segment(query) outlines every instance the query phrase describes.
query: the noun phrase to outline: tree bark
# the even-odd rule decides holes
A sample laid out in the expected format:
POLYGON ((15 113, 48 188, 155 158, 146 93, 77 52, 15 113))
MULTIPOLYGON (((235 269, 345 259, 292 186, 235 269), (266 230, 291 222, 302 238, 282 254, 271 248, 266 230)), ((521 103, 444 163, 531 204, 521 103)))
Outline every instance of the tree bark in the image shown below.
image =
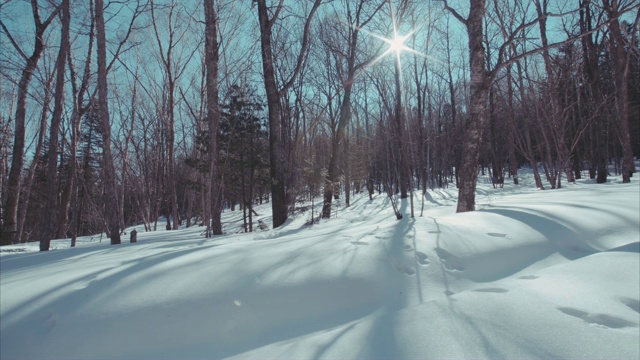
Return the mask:
POLYGON ((460 169, 457 212, 475 211, 475 192, 478 172, 479 156, 483 133, 487 126, 488 118, 488 111, 487 104, 490 78, 485 65, 485 50, 483 46, 483 22, 486 6, 486 0, 471 0, 470 5, 469 17, 465 20, 445 3, 446 8, 459 20, 466 26, 470 56, 470 102, 469 117, 465 122, 466 137, 462 152, 462 163, 460 169))
POLYGON ((404 145, 404 114, 402 101, 401 76, 401 67, 399 53, 397 55, 394 74, 396 91, 395 96, 394 121, 394 130, 395 146, 398 152, 398 163, 395 164, 398 170, 398 174, 400 191, 400 198, 405 200, 408 196, 408 168, 404 145))
MULTIPOLYGON (((633 151, 629 127, 631 120, 629 105, 628 82, 630 54, 625 54, 625 43, 620 26, 619 14, 620 6, 618 0, 603 0, 604 8, 610 21, 609 29, 610 31, 609 42, 609 46, 613 64, 617 111, 618 115, 617 126, 618 131, 623 153, 622 173, 623 183, 629 183, 632 175, 635 171, 635 165, 633 161, 633 151)), ((638 20, 636 17, 635 26, 637 26, 638 20)))
POLYGON ((206 236, 222 234, 220 196, 220 183, 218 165, 218 131, 220 115, 219 107, 218 76, 218 62, 219 58, 218 47, 218 17, 215 10, 215 0, 205 0, 204 3, 206 31, 205 46, 206 88, 207 111, 206 115, 208 127, 209 139, 208 147, 209 165, 209 178, 207 182, 207 201, 209 202, 208 211, 211 217, 206 219, 207 227, 206 236))
MULTIPOLYGON (((557 153, 556 157, 558 172, 558 189, 560 186, 561 170, 564 170, 567 177, 567 182, 575 182, 573 171, 571 164, 571 153, 566 144, 566 137, 565 135, 567 124, 564 112, 560 110, 560 105, 558 101, 560 95, 558 91, 558 81, 553 71, 549 50, 546 27, 547 22, 546 19, 548 0, 536 0, 535 4, 538 16, 539 31, 543 48, 542 52, 547 78, 547 94, 550 100, 551 112, 550 119, 552 132, 556 146, 557 153)), ((553 183, 551 187, 557 187, 553 183)))
POLYGON ((106 51, 106 40, 104 16, 104 5, 103 0, 95 0, 95 18, 97 41, 97 60, 98 68, 97 77, 98 95, 97 104, 99 112, 103 144, 103 179, 105 186, 105 216, 111 243, 112 245, 121 243, 119 219, 120 221, 115 169, 111 149, 111 125, 109 117, 108 100, 107 72, 106 51))
POLYGON ((60 46, 58 56, 56 63, 56 83, 54 97, 54 107, 51 120, 50 131, 48 154, 47 175, 47 214, 46 218, 47 224, 46 232, 42 237, 40 241, 40 251, 48 251, 50 247, 50 241, 54 237, 57 228, 58 212, 58 177, 58 148, 60 127, 61 123, 65 96, 64 97, 65 74, 67 59, 67 53, 70 47, 69 35, 70 19, 70 7, 69 0, 63 0, 61 3, 61 31, 60 46))
POLYGON ((271 201, 273 217, 273 227, 275 228, 283 224, 287 218, 287 210, 285 196, 284 175, 281 168, 284 158, 282 153, 281 128, 281 107, 275 75, 275 70, 273 62, 273 53, 271 41, 272 35, 272 20, 269 18, 266 0, 257 0, 261 36, 260 39, 264 82, 267 98, 269 130, 269 155, 272 199, 271 201))
POLYGON ((322 0, 315 0, 305 23, 302 45, 294 73, 280 90, 276 81, 272 41, 272 28, 284 4, 280 2, 272 18, 270 18, 266 0, 256 0, 258 11, 258 16, 260 31, 261 54, 263 70, 263 77, 267 99, 269 132, 269 154, 271 183, 273 224, 274 228, 281 226, 288 218, 285 181, 284 164, 285 160, 282 135, 282 107, 281 100, 283 95, 293 84, 301 70, 303 61, 309 46, 309 36, 311 22, 322 0))

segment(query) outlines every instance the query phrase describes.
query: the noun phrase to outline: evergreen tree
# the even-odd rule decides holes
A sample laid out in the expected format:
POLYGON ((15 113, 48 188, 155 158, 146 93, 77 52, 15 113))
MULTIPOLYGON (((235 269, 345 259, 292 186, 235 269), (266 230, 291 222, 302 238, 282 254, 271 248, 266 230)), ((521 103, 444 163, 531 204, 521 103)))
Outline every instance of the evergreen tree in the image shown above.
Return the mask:
POLYGON ((234 204, 239 201, 244 212, 244 231, 252 231, 252 207, 257 188, 261 184, 268 182, 268 160, 266 156, 268 145, 268 138, 264 120, 259 117, 264 108, 257 100, 253 91, 234 85, 230 91, 228 103, 224 104, 220 121, 219 144, 219 162, 223 170, 225 182, 225 192, 227 200, 234 204))

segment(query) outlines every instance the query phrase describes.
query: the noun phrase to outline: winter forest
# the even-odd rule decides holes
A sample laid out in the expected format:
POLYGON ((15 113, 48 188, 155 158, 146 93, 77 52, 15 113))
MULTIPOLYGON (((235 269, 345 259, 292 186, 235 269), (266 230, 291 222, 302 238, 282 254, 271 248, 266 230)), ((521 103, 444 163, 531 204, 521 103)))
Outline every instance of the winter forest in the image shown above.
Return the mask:
MULTIPOLYGON (((123 229, 142 224, 145 230, 175 230, 197 224, 206 227, 206 238, 222 233, 221 213, 240 210, 244 232, 281 226, 312 199, 323 199, 311 221, 333 217, 337 200, 348 207, 355 193, 386 194, 400 219, 396 202, 431 189, 458 189, 457 212, 474 211, 478 176, 490 176, 494 187, 519 183, 518 171, 523 165, 532 168, 537 189, 555 191, 586 176, 604 184, 610 175, 620 175, 626 183, 635 171, 634 160, 640 153, 640 63, 639 4, 637 0, 523 1, 501 0, 306 0, 302 1, 234 0, 128 0, 1 0, 0 5, 0 139, 1 245, 40 241, 40 251, 49 250, 51 239, 72 238, 105 232, 113 245, 120 243, 123 229), (271 204, 272 224, 254 221, 255 205, 271 204)), ((411 216, 423 210, 411 201, 411 216)))

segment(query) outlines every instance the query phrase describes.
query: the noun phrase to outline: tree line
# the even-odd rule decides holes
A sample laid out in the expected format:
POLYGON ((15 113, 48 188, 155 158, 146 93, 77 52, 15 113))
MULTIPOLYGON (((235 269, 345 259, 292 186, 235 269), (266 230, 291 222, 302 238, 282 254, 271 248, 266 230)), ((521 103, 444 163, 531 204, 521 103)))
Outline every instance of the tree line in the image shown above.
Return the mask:
POLYGON ((386 0, 241 1, 225 0, 138 0, 125 2, 104 0, 8 0, 0 2, 0 77, 0 156, 0 245, 39 240, 41 251, 49 250, 51 239, 70 238, 105 232, 116 245, 126 227, 142 224, 147 231, 158 230, 158 219, 166 218, 166 230, 202 224, 206 238, 223 233, 222 211, 243 211, 243 232, 255 231, 254 205, 269 202, 273 211, 272 227, 281 226, 310 200, 322 197, 322 210, 310 220, 333 217, 337 200, 348 207, 354 193, 387 194, 396 210, 396 196, 410 199, 414 217, 413 192, 455 186, 459 191, 457 212, 474 211, 478 174, 487 174, 497 187, 508 180, 518 185, 518 168, 531 165, 538 189, 556 189, 585 176, 604 184, 612 166, 626 183, 635 171, 634 157, 640 155, 640 6, 636 0, 525 1, 497 0, 446 1, 386 0))

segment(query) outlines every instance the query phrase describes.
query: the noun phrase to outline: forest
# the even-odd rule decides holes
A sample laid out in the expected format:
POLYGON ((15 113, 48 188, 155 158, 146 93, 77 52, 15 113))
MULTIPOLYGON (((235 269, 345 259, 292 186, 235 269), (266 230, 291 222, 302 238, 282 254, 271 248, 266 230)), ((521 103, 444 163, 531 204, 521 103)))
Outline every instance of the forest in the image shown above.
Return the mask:
POLYGON ((538 190, 554 191, 585 176, 605 184, 611 168, 627 183, 636 171, 633 158, 640 156, 640 3, 636 0, 527 1, 523 0, 162 0, 0 0, 0 245, 39 241, 41 251, 48 251, 52 239, 71 238, 105 232, 113 245, 121 242, 122 229, 139 224, 149 231, 204 225, 206 238, 222 234, 221 212, 242 211, 243 232, 279 227, 314 199, 322 199, 313 221, 334 216, 337 201, 348 207, 354 193, 385 194, 405 198, 428 189, 457 187, 457 212, 474 211, 477 176, 488 174, 496 188, 508 181, 518 186, 518 169, 531 167, 538 190), (273 223, 256 223, 254 205, 271 203, 273 223))

